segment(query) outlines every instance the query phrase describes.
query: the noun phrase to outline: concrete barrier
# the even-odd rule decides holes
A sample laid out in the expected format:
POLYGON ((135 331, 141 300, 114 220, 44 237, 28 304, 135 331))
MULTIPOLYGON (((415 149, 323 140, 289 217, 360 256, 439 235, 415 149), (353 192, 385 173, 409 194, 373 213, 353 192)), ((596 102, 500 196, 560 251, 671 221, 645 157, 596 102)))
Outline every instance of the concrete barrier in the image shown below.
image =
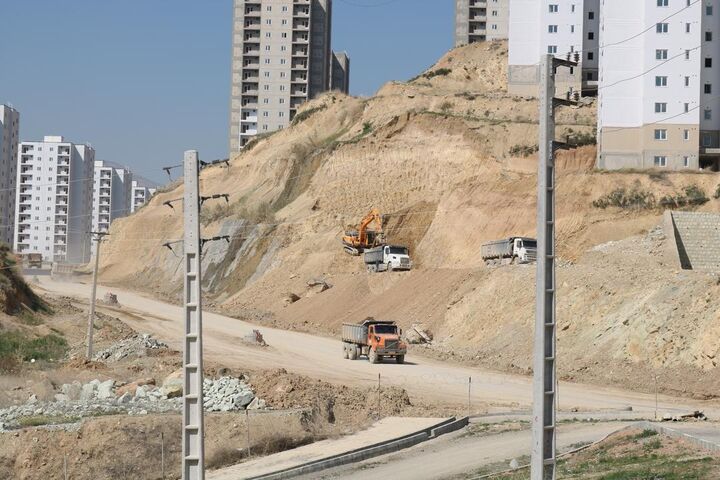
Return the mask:
POLYGON ((720 452, 720 444, 703 439, 660 424, 645 421, 638 424, 637 427, 655 431, 660 434, 673 438, 684 439, 700 447, 713 452, 720 452))
POLYGON ((248 478, 247 480, 283 480, 365 460, 408 448, 444 434, 456 431, 468 425, 469 417, 458 418, 453 417, 425 429, 393 439, 321 459, 312 461, 304 464, 274 472, 248 478))

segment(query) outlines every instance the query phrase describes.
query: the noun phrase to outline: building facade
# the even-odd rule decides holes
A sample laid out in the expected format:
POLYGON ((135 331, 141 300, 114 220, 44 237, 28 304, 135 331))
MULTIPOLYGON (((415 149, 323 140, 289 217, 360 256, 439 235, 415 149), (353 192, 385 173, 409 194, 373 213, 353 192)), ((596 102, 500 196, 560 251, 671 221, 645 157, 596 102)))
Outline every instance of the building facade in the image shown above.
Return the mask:
POLYGON ((155 194, 156 190, 155 184, 151 182, 147 182, 142 179, 132 181, 131 203, 130 208, 132 214, 149 201, 151 197, 155 194))
POLYGON ((349 94, 350 88, 350 58, 346 52, 333 52, 332 61, 330 86, 331 90, 340 91, 346 94, 349 94))
MULTIPOLYGON (((132 174, 128 169, 99 160, 94 162, 93 199, 92 206, 92 232, 108 232, 111 224, 115 219, 127 216, 130 212, 132 193, 132 174)), ((92 255, 94 255, 96 245, 93 241, 92 248, 92 255)))
POLYGON ((14 250, 19 253, 41 253, 45 261, 68 263, 86 263, 90 256, 90 231, 92 224, 93 175, 95 150, 88 145, 79 145, 67 142, 60 136, 46 136, 42 142, 23 142, 19 144, 14 241, 14 250))
POLYGON ((509 8, 510 0, 455 0, 455 46, 457 47, 481 41, 504 40, 508 38, 509 16, 509 8))
POLYGON ((720 49, 720 0, 705 0, 690 2, 683 0, 638 0, 631 2, 616 0, 603 0, 601 18, 604 45, 600 63, 598 122, 598 167, 605 169, 635 168, 702 169, 718 170, 720 166, 720 49))
POLYGON ((268 133, 287 127, 301 104, 329 89, 332 56, 330 40, 331 30, 332 0, 234 0, 231 97, 230 104, 230 152, 235 153, 244 147, 251 138, 258 134, 268 133))
POLYGON ((19 111, 8 105, 0 105, 0 242, 12 245, 14 232, 17 170, 19 134, 19 111))
POLYGON ((536 96, 538 92, 539 78, 539 62, 542 55, 551 54, 559 58, 576 60, 580 63, 576 69, 559 69, 556 83, 559 94, 571 91, 593 96, 597 92, 598 79, 600 20, 600 0, 510 0, 509 29, 508 91, 513 94, 529 96, 536 96))

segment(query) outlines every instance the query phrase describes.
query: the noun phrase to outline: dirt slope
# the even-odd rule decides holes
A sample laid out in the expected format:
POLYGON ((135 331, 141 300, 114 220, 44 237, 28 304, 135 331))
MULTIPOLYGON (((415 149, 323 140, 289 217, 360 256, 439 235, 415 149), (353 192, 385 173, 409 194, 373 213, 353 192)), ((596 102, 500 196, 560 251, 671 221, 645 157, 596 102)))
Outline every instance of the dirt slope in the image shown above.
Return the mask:
MULTIPOLYGON (((504 94, 505 44, 476 44, 449 52, 438 64, 411 82, 386 84, 372 99, 357 99, 333 93, 306 104, 290 128, 259 140, 231 162, 231 168, 215 167, 202 172, 202 194, 231 193, 229 204, 206 204, 203 210, 204 235, 228 234, 232 241, 207 244, 203 260, 208 298, 218 309, 255 321, 334 335, 343 321, 357 321, 368 315, 397 319, 404 327, 421 321, 432 326, 441 350, 497 368, 528 371, 534 292, 532 267, 487 270, 478 254, 482 241, 514 235, 535 234, 537 103, 504 94), (410 245, 417 269, 407 274, 368 275, 359 259, 344 255, 339 240, 344 227, 357 222, 372 206, 386 214, 390 241, 410 245), (318 295, 307 288, 306 281, 322 277, 333 287, 318 295), (290 292, 302 298, 289 306, 285 300, 290 292)), ((662 208, 638 202, 632 192, 675 197, 691 184, 710 195, 719 181, 713 174, 601 173, 593 171, 595 147, 590 145, 559 154, 557 213, 561 287, 559 305, 560 345, 574 361, 560 364, 564 376, 644 387, 652 385, 648 372, 691 371, 697 381, 685 382, 670 373, 665 388, 706 395, 711 391, 701 383, 715 371, 714 356, 719 346, 704 333, 720 328, 712 303, 685 305, 687 298, 703 298, 716 287, 707 275, 676 271, 674 259, 644 248, 647 232, 660 222, 662 208), (592 202, 621 188, 635 207, 597 209, 592 202), (617 241, 625 242, 593 250, 595 246, 617 241)), ((103 261, 103 280, 176 298, 182 293, 181 244, 165 249, 162 243, 182 237, 182 214, 161 204, 182 195, 181 185, 158 195, 137 214, 114 223, 103 261)), ((559 133, 587 143, 595 121, 594 105, 561 109, 557 116, 559 133)), ((717 211, 719 201, 710 199, 701 209, 717 211)))

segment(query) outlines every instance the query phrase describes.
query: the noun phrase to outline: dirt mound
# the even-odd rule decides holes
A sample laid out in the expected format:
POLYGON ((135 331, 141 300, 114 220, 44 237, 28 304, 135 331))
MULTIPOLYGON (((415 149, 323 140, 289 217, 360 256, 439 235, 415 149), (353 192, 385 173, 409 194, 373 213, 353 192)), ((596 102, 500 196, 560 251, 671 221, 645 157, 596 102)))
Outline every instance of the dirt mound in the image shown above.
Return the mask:
MULTIPOLYGON (((208 244, 203 257, 205 295, 214 308, 250 321, 336 336, 343 321, 356 322, 368 316, 394 319, 404 328, 422 322, 433 331, 440 355, 461 357, 496 368, 528 372, 534 291, 532 267, 488 270, 478 253, 483 242, 515 235, 535 236, 538 102, 504 94, 506 47, 503 43, 469 45, 452 51, 426 72, 410 82, 386 84, 373 98, 357 99, 332 92, 303 106, 291 127, 258 140, 230 162, 230 168, 216 167, 202 171, 203 194, 231 193, 228 205, 205 205, 202 216, 204 236, 229 235, 232 241, 208 244), (373 206, 385 214, 389 242, 409 245, 416 270, 406 273, 368 274, 359 258, 345 255, 339 241, 345 226, 357 223, 373 206), (321 277, 334 287, 315 295, 302 295, 310 279, 321 277)), ((571 314, 573 323, 559 338, 573 360, 559 366, 565 377, 616 384, 620 381, 648 389, 653 383, 648 373, 659 369, 666 373, 668 390, 682 388, 680 370, 700 371, 705 379, 717 368, 699 348, 713 349, 687 313, 675 308, 682 299, 662 287, 670 282, 691 298, 705 298, 708 277, 676 278, 674 261, 636 248, 592 252, 596 246, 641 236, 660 223, 663 209, 689 190, 702 192, 706 200, 691 207, 717 212, 720 201, 710 198, 719 181, 714 173, 594 172, 595 105, 560 109, 557 114, 559 135, 583 146, 558 154, 556 215, 561 288, 559 319, 571 314), (673 331, 650 346, 626 341, 627 330, 610 322, 637 324, 637 337, 650 324, 673 331), (647 310, 633 308, 641 299, 647 310)), ((103 260, 102 280, 175 298, 182 293, 181 244, 169 251, 162 243, 182 237, 182 215, 162 205, 167 200, 183 196, 181 185, 159 194, 137 214, 114 222, 103 260)), ((705 395, 710 390, 697 381, 685 392, 705 395)), ((709 319, 712 311, 693 304, 693 311, 709 319)))

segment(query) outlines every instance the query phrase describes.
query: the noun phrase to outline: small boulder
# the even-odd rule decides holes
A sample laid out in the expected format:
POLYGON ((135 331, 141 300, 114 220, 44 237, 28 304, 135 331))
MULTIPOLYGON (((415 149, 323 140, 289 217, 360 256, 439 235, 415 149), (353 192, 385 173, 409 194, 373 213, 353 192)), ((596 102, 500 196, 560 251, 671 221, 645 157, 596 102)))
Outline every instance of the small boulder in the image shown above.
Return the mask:
POLYGON ((133 395, 128 392, 126 392, 116 399, 116 404, 121 405, 129 404, 133 397, 133 395))
POLYGON ((180 385, 172 384, 174 385, 163 386, 161 389, 162 394, 168 398, 168 399, 181 397, 183 394, 183 387, 180 383, 180 385))
POLYGON ((114 380, 111 379, 101 383, 97 387, 97 399, 105 399, 114 398, 113 388, 114 386, 114 380))
POLYGON ((74 382, 70 384, 66 384, 62 385, 61 389, 61 393, 67 396, 70 400, 74 401, 79 400, 82 388, 82 384, 78 381, 74 381, 74 382))
POLYGON ((265 400, 263 400, 257 397, 255 397, 250 404, 247 405, 246 409, 249 410, 258 410, 263 409, 267 406, 265 400))
POLYGON ((80 401, 85 402, 92 400, 95 396, 97 385, 93 383, 89 383, 82 386, 80 396, 80 401))
POLYGON ((59 393, 54 396, 56 402, 61 403, 66 403, 69 401, 69 397, 66 395, 62 393, 59 393))
POLYGON ((235 396, 232 401, 233 406, 237 409, 244 409, 255 399, 255 395, 250 391, 243 391, 235 396))
POLYGON ((135 381, 118 388, 115 393, 118 397, 123 395, 126 393, 130 393, 133 397, 135 394, 135 392, 139 386, 151 385, 155 385, 155 378, 147 378, 143 379, 139 379, 135 381))

